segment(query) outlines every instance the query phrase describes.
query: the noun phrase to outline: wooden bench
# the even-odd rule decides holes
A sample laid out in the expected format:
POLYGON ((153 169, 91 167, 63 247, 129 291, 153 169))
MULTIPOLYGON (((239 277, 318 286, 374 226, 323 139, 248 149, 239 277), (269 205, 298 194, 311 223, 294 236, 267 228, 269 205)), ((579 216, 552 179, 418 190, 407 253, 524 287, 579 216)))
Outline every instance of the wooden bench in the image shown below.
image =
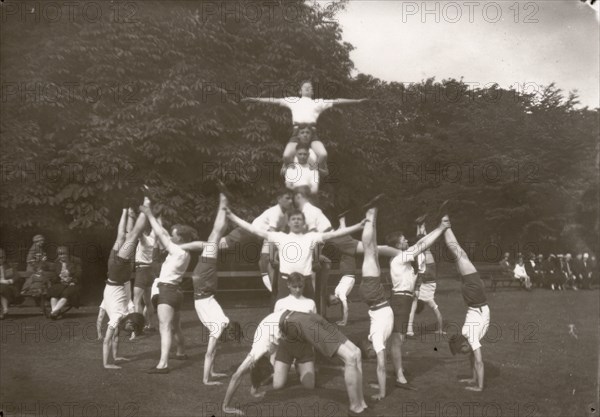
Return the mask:
POLYGON ((498 284, 502 283, 502 287, 509 287, 514 284, 518 287, 522 286, 520 280, 514 278, 513 274, 511 272, 507 271, 501 266, 498 264, 487 264, 483 265, 478 265, 477 267, 478 271, 483 279, 489 280, 492 291, 496 291, 498 284))

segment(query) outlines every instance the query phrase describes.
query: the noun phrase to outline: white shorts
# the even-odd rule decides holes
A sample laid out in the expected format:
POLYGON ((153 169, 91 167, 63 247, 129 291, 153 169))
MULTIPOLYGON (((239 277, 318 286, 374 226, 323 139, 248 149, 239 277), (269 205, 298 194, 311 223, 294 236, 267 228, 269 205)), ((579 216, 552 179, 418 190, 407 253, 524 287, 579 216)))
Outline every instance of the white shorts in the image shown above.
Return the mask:
POLYGON ((392 308, 389 306, 388 306, 374 310, 369 309, 370 326, 368 339, 372 342, 374 351, 377 353, 385 349, 385 345, 391 334, 393 329, 394 315, 392 308))
POLYGON ((340 280, 334 291, 334 295, 341 300, 345 300, 353 288, 355 282, 355 278, 348 276, 343 276, 340 280))
POLYGON ((106 312, 109 319, 108 326, 114 329, 117 327, 121 319, 128 314, 127 305, 127 297, 125 288, 121 285, 106 285, 103 294, 104 298, 101 306, 106 312))
POLYGON ((480 307, 469 307, 466 315, 465 322, 462 328, 462 335, 467 338, 472 349, 474 351, 481 347, 480 341, 485 335, 488 329, 490 321, 490 311, 488 306, 486 305, 480 307))
POLYGON ((194 301, 195 308, 198 316, 203 325, 208 329, 211 337, 219 338, 224 328, 229 324, 230 320, 224 313, 221 307, 214 297, 214 295, 206 298, 200 299, 194 301))
POLYGON ((420 300, 425 302, 434 301, 434 298, 436 287, 437 286, 435 282, 428 282, 426 283, 422 283, 420 287, 418 298, 420 300))

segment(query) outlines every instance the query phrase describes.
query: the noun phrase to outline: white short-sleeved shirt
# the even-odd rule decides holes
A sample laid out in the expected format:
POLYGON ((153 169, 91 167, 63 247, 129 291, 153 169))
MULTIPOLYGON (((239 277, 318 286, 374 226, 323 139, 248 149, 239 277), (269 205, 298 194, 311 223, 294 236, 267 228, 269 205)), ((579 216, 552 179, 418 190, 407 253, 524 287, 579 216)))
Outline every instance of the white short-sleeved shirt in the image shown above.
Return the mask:
POLYGON ((268 241, 276 244, 279 250, 280 266, 280 273, 288 275, 295 272, 299 273, 305 276, 310 275, 312 271, 313 251, 315 245, 323 242, 322 233, 310 233, 302 234, 274 232, 268 232, 268 241))
POLYGON ((252 225, 260 229, 265 231, 270 230, 283 230, 287 223, 287 215, 283 211, 278 204, 266 210, 259 216, 253 220, 252 225))
POLYGON ((321 210, 315 206, 307 202, 303 205, 302 211, 305 217, 307 230, 322 233, 331 229, 332 227, 331 223, 321 210))
POLYGON ((189 253, 173 243, 170 249, 173 253, 169 253, 162 265, 160 276, 155 282, 160 283, 159 282, 177 285, 181 283, 183 275, 186 271, 190 261, 190 257, 189 253))
POLYGON ((274 312, 265 317, 258 325, 254 334, 252 347, 250 353, 255 361, 264 355, 273 352, 278 344, 282 336, 280 331, 279 324, 281 317, 285 310, 274 312))
POLYGON ((283 311, 287 310, 300 312, 305 313, 316 313, 316 305, 314 300, 301 296, 297 298, 290 294, 290 295, 277 301, 274 308, 274 312, 283 311))
POLYGON ((307 124, 315 124, 320 114, 327 109, 331 108, 334 104, 334 100, 313 99, 306 97, 286 97, 280 101, 281 105, 289 108, 292 113, 292 120, 294 124, 306 123, 307 124))
POLYGON ((413 291, 414 289, 417 276, 411 263, 414 261, 414 255, 408 251, 399 251, 399 254, 394 257, 390 262, 390 273, 394 292, 401 291, 413 291))
POLYGON ((286 188, 293 189, 305 186, 309 188, 312 194, 317 194, 319 187, 319 182, 320 178, 318 169, 312 168, 309 163, 302 165, 296 162, 287 166, 285 177, 286 188))
POLYGON ((139 236, 137 248, 136 247, 135 262, 140 263, 148 264, 152 263, 152 259, 153 251, 155 244, 156 240, 156 236, 153 229, 149 235, 143 233, 139 236))

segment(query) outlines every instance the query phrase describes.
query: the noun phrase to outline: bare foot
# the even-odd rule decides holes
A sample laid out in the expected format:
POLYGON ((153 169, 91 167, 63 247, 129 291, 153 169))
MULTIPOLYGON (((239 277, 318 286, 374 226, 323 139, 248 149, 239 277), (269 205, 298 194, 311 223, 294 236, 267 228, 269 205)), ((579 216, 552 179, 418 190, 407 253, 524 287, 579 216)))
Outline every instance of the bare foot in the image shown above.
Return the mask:
POLYGON ((203 384, 209 386, 218 385, 222 385, 223 383, 219 381, 203 381, 203 384))
POLYGON ((103 368, 108 369, 121 369, 121 367, 113 364, 107 364, 103 366, 105 367, 103 368))
POLYGON ((118 361, 131 361, 131 359, 123 357, 117 357, 113 360, 118 361))
POLYGON ((369 383, 369 387, 375 389, 379 389, 379 384, 375 383, 369 383))
POLYGON ((341 326, 342 326, 342 327, 347 325, 347 322, 345 321, 338 321, 337 320, 336 325, 341 326))
POLYGON ((379 394, 375 394, 371 396, 371 400, 372 399, 376 401, 379 401, 385 397, 379 394))
POLYGON ((471 391, 480 392, 484 389, 483 388, 476 386, 469 386, 465 387, 465 389, 471 391))
POLYGON ((471 384, 475 384, 476 382, 476 380, 471 378, 466 378, 468 379, 460 379, 459 382, 464 383, 471 384))
POLYGON ((227 377, 227 374, 225 373, 211 373, 211 377, 216 378, 227 377))
POLYGON ((233 414, 243 416, 244 414, 242 410, 231 407, 223 407, 222 410, 224 413, 229 414, 233 414))

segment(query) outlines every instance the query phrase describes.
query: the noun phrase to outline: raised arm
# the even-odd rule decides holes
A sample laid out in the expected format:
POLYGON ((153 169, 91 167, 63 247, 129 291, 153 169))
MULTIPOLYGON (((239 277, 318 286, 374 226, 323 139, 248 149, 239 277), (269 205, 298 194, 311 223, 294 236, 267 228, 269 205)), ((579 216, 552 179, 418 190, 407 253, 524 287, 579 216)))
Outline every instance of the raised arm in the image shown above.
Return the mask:
POLYGON ((225 208, 228 218, 237 225, 248 232, 260 237, 264 239, 268 239, 268 234, 269 232, 262 230, 243 220, 234 214, 229 208, 225 208))
POLYGON ((361 222, 349 227, 344 228, 333 231, 327 232, 322 234, 323 241, 330 240, 339 237, 351 234, 360 230, 364 228, 365 225, 368 220, 365 217, 361 222))
POLYGON ((179 249, 177 245, 173 244, 171 240, 169 235, 156 218, 152 213, 150 208, 146 206, 140 206, 139 210, 145 214, 153 230, 160 242, 167 251, 172 254, 179 249))
POLYGON ((186 251, 203 251, 207 244, 207 242, 203 241, 194 241, 192 242, 186 243, 179 245, 180 248, 186 251))
POLYGON ((233 396, 237 390, 241 382, 243 375, 249 372, 254 364, 254 359, 252 355, 248 355, 232 376, 231 380, 228 386, 222 406, 222 410, 224 413, 242 415, 244 414, 241 410, 234 408, 230 406, 233 396))
POLYGON ((416 257, 420 253, 424 252, 431 247, 436 240, 443 234, 446 229, 450 227, 449 223, 442 222, 438 227, 422 238, 414 245, 410 247, 407 251, 416 257))

